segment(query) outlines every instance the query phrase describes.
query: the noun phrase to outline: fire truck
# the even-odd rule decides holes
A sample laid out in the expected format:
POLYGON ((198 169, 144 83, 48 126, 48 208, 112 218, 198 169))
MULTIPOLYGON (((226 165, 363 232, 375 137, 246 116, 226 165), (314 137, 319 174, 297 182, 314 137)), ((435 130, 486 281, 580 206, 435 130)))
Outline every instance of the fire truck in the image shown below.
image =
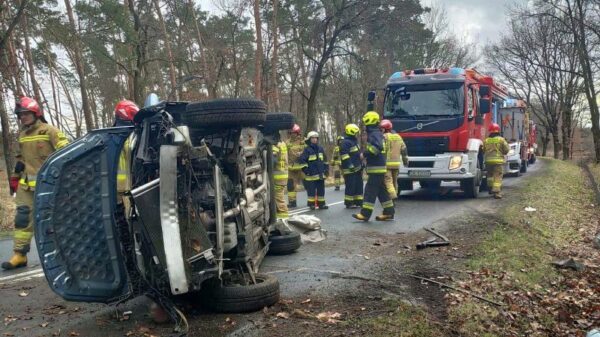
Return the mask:
POLYGON ((506 100, 501 108, 494 115, 494 120, 501 126, 501 135, 509 142, 510 150, 506 157, 506 161, 504 169, 505 174, 517 176, 527 172, 529 165, 535 163, 535 150, 537 146, 535 138, 535 124, 530 118, 525 101, 511 98, 506 100))
MULTIPOLYGON (((485 173, 482 147, 489 126, 498 110, 508 98, 507 88, 489 76, 484 75, 473 69, 453 68, 439 69, 425 68, 397 72, 391 75, 387 82, 383 99, 383 117, 392 121, 395 130, 403 137, 408 149, 409 165, 400 169, 398 178, 399 190, 412 190, 415 180, 423 188, 438 189, 443 181, 459 182, 467 198, 477 198, 485 173)), ((371 91, 368 98, 371 108, 376 97, 375 91, 371 91)))

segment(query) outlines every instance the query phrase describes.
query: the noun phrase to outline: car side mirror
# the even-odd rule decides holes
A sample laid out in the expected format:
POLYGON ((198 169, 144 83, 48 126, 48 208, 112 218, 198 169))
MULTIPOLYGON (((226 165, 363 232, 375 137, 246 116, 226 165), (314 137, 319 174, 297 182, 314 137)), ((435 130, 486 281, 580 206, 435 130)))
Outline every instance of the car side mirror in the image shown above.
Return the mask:
POLYGON ((479 110, 481 114, 485 114, 490 112, 491 110, 491 103, 490 99, 486 98, 480 98, 479 101, 479 110))

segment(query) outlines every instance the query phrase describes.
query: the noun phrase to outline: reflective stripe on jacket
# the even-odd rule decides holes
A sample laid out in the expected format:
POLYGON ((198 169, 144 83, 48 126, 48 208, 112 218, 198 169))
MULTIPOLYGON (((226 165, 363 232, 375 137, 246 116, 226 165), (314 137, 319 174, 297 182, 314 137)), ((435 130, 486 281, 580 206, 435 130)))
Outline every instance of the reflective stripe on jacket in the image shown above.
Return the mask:
POLYGON ((33 125, 24 127, 19 135, 19 150, 16 157, 18 161, 21 161, 25 166, 24 172, 20 172, 19 174, 13 173, 13 176, 20 177, 19 181, 22 186, 31 190, 35 189, 37 174, 39 170, 47 158, 54 152, 59 149, 64 147, 68 144, 68 140, 64 134, 58 129, 50 125, 39 120, 37 120, 33 125))
POLYGON ((346 136, 341 142, 340 147, 341 165, 343 174, 350 174, 359 171, 362 167, 362 163, 360 157, 360 151, 356 137, 352 136, 346 136))
POLYGON ((125 142, 122 150, 120 154, 119 159, 117 175, 117 192, 122 193, 129 191, 131 185, 130 180, 130 159, 131 154, 130 143, 130 137, 125 142))
POLYGON ((299 162, 305 175, 305 180, 311 181, 316 180, 324 179, 325 172, 327 172, 329 168, 326 159, 323 148, 317 144, 311 144, 306 146, 302 154, 299 159, 299 162))
POLYGON ((508 144, 504 138, 498 135, 486 138, 484 144, 485 164, 505 164, 505 155, 509 153, 510 148, 508 144))
POLYGON ((367 130, 368 136, 365 154, 365 156, 367 163, 367 174, 385 174, 387 170, 386 165, 386 150, 385 139, 381 131, 378 126, 367 126, 367 130))
POLYGON ((276 184, 281 185, 286 185, 288 178, 288 157, 287 146, 284 142, 280 142, 272 147, 273 161, 273 177, 276 184))
POLYGON ((340 150, 340 146, 335 146, 333 152, 332 158, 331 165, 335 166, 339 166, 341 165, 340 150))
POLYGON ((386 167, 389 169, 396 169, 400 168, 403 163, 406 167, 408 165, 408 161, 407 150, 406 146, 402 138, 399 134, 395 133, 384 133, 386 149, 387 156, 386 159, 386 167))
POLYGON ((298 161, 304 150, 306 146, 303 139, 298 136, 293 136, 289 143, 287 143, 287 148, 289 168, 290 171, 298 171, 302 169, 302 165, 298 161))

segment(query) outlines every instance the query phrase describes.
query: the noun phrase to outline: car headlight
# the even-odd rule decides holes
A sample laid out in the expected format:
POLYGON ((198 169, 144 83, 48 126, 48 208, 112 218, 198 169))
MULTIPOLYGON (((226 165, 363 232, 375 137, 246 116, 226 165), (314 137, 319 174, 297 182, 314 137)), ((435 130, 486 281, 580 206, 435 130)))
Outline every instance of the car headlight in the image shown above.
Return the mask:
POLYGON ((508 156, 513 156, 515 154, 515 150, 514 149, 510 149, 510 150, 507 155, 508 156))
POLYGON ((461 155, 457 155, 451 157, 449 165, 449 170, 452 170, 460 168, 462 164, 462 157, 461 155))

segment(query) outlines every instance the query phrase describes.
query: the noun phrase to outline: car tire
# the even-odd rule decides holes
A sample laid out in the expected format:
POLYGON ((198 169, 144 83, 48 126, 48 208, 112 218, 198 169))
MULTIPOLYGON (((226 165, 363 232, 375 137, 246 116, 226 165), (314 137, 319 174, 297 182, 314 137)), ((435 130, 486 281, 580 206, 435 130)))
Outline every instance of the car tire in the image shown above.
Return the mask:
POLYGON ((217 99, 213 100, 205 101, 191 103, 187 105, 185 114, 182 117, 184 123, 191 128, 217 128, 221 129, 236 126, 243 126, 256 127, 265 123, 266 117, 266 106, 264 102, 256 99, 217 99))
POLYGON ((227 313, 238 313, 258 311, 266 307, 273 305, 278 302, 280 294, 280 287, 276 276, 261 274, 254 275, 258 283, 247 285, 222 285, 220 280, 215 278, 207 280, 203 285, 201 295, 201 299, 203 304, 206 308, 216 312, 227 313))
POLYGON ((300 248, 302 244, 300 234, 296 232, 287 232, 282 234, 276 230, 269 237, 270 243, 268 253, 270 255, 286 255, 291 254, 295 252, 300 248))
POLYGON ((528 169, 528 161, 526 160, 522 160, 520 169, 520 173, 526 173, 528 169))
POLYGON ((291 130, 295 123, 295 117, 292 113, 288 112, 274 112, 266 114, 266 119, 264 125, 263 132, 268 135, 273 134, 281 130, 291 130))

